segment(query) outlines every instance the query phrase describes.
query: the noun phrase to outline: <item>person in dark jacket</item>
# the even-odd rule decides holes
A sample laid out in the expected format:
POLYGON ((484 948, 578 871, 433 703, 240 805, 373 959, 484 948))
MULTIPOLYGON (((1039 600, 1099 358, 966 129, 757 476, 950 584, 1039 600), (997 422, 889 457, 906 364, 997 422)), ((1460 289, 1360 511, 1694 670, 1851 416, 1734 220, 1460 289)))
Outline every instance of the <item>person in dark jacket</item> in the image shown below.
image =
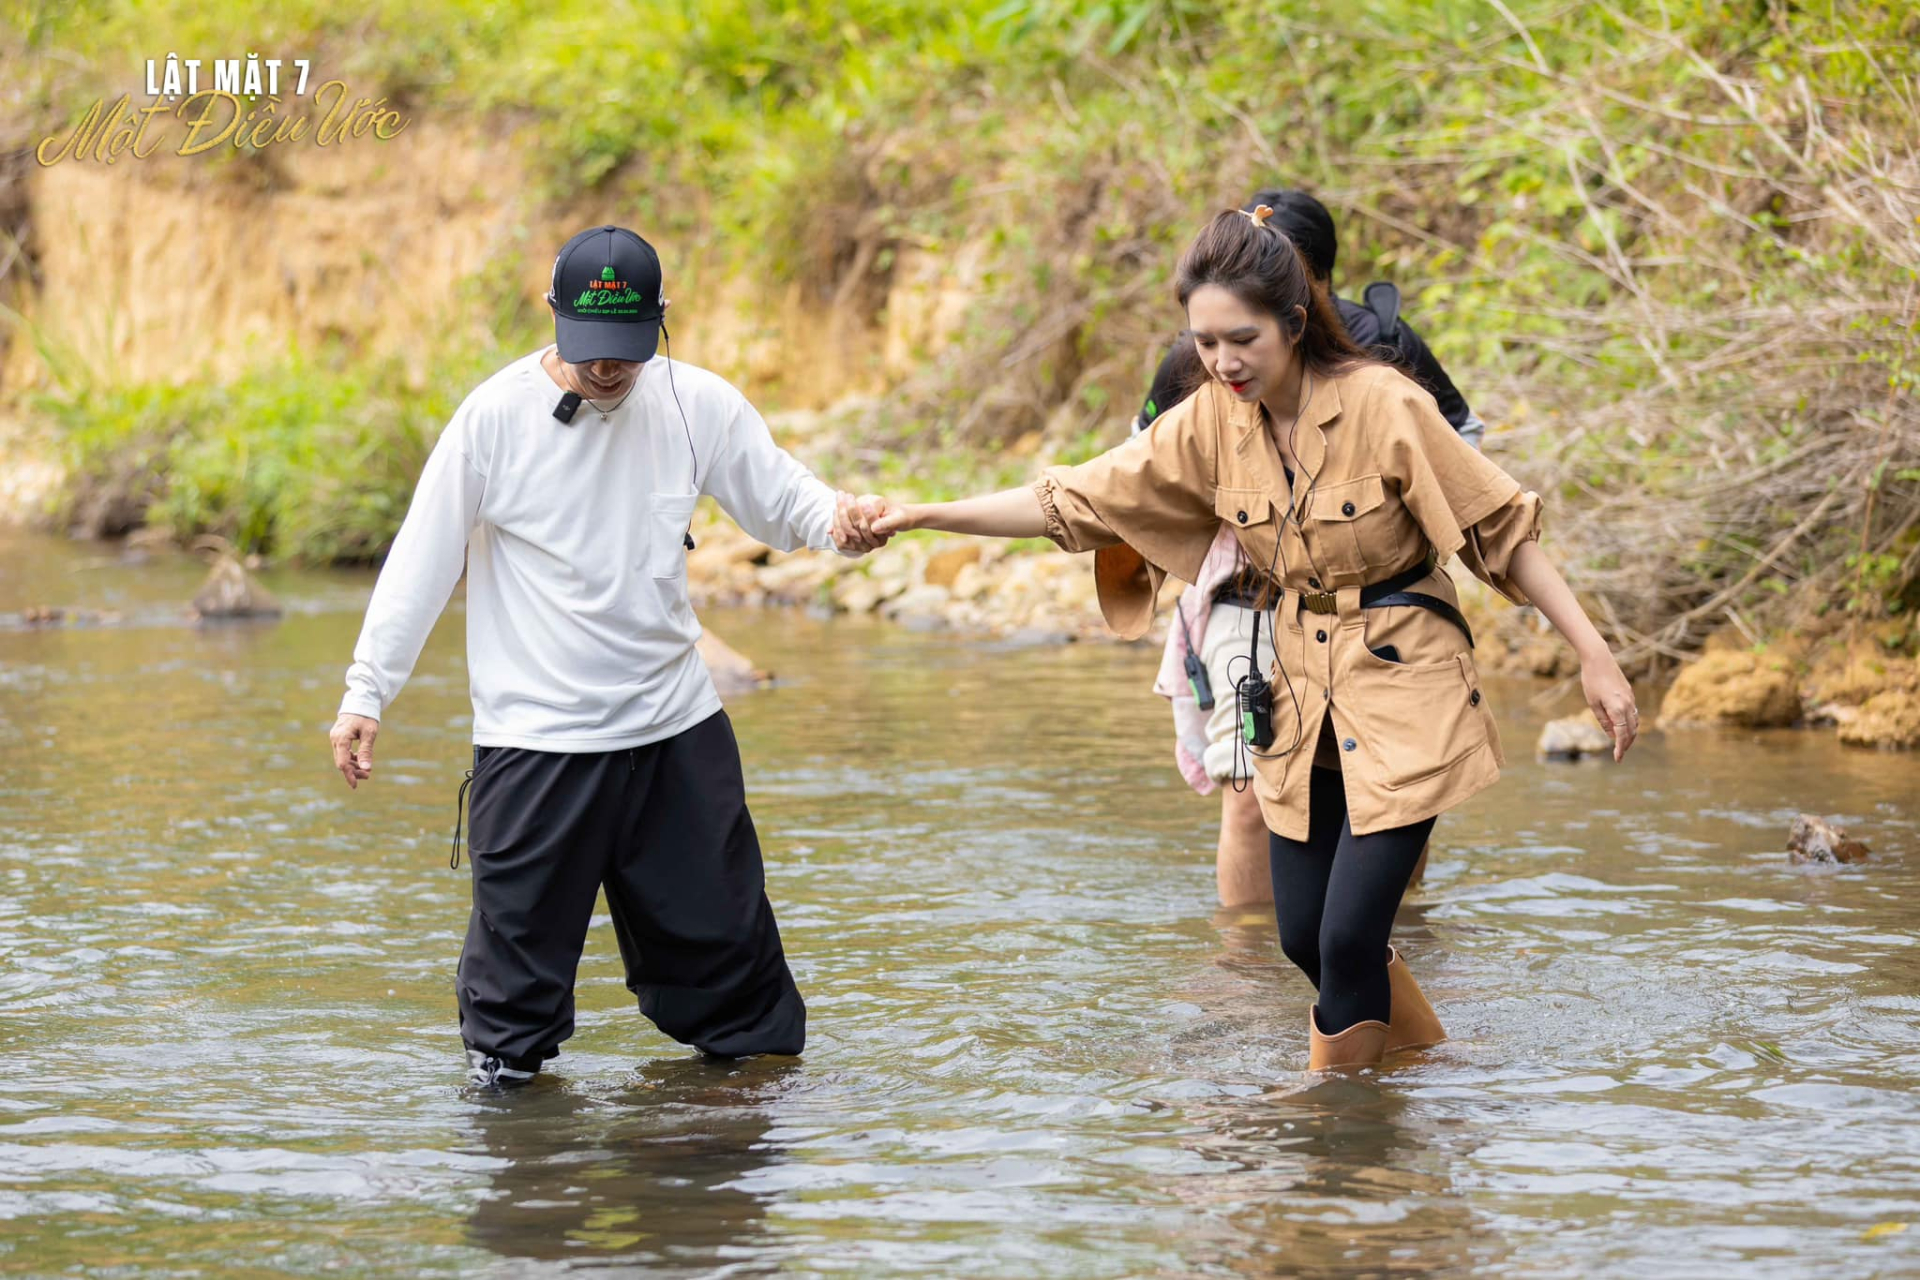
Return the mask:
MULTIPOLYGON (((1478 447, 1485 428, 1413 325, 1398 316, 1398 291, 1386 283, 1368 285, 1361 303, 1333 294, 1334 307, 1356 345, 1401 369, 1432 394, 1443 416, 1464 439, 1478 447)), ((1269 188, 1255 192, 1244 207, 1250 211, 1263 204, 1275 210, 1269 223, 1294 241, 1315 281, 1330 288, 1337 257, 1337 235, 1331 214, 1317 198, 1302 190, 1269 188)), ((1141 430, 1199 385, 1192 373, 1199 363, 1190 338, 1182 333, 1164 357, 1134 427, 1141 430)))
MULTIPOLYGON (((1184 777, 1202 795, 1220 787, 1223 806, 1217 852, 1217 891, 1222 907, 1271 900, 1267 831, 1251 789, 1244 754, 1237 750, 1239 727, 1232 677, 1245 672, 1258 594, 1230 568, 1238 558, 1229 534, 1219 555, 1209 557, 1202 579, 1183 594, 1155 689, 1174 702, 1177 762, 1184 777), (1190 651, 1206 670, 1215 706, 1198 708, 1179 674, 1190 651)), ((1334 308, 1357 346, 1399 368, 1432 394, 1445 420, 1465 439, 1477 447, 1485 428, 1414 327, 1398 316, 1398 292, 1389 283, 1368 285, 1361 303, 1333 295, 1334 308)), ((1255 192, 1245 207, 1250 212, 1264 205, 1274 211, 1267 222, 1293 241, 1314 281, 1329 288, 1339 246, 1332 216, 1321 202, 1305 191, 1270 188, 1255 192)), ((1208 376, 1190 337, 1182 333, 1164 355, 1133 428, 1139 432, 1202 385, 1208 376)), ((1268 638, 1261 635, 1260 662, 1271 664, 1268 638)))

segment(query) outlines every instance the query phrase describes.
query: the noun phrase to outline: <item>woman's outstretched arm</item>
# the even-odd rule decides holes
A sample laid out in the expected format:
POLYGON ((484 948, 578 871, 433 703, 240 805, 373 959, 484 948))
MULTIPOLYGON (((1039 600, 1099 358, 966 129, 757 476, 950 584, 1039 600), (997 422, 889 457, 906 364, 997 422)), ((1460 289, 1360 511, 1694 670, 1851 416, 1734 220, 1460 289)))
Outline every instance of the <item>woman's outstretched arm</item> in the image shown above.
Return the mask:
POLYGON ((862 497, 862 507, 874 534, 882 538, 907 530, 924 529, 992 537, 1019 538, 1046 536, 1047 525, 1040 501, 1031 485, 986 495, 941 503, 901 504, 885 498, 862 497))
POLYGON ((1537 541, 1525 541, 1514 551, 1506 574, 1572 646, 1581 662, 1583 690, 1590 708, 1599 723, 1614 739, 1614 759, 1620 760, 1636 739, 1640 720, 1631 687, 1604 641, 1537 541))

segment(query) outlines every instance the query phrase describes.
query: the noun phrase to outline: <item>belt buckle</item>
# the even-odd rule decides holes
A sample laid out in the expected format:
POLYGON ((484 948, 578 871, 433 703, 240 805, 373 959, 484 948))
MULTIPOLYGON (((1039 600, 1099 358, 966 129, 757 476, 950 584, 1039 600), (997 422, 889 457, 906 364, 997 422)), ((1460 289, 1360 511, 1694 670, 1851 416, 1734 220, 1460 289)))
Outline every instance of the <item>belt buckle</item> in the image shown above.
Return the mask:
POLYGON ((1337 593, 1317 591, 1302 592, 1302 604, 1308 611, 1318 614, 1329 615, 1337 613, 1337 593))

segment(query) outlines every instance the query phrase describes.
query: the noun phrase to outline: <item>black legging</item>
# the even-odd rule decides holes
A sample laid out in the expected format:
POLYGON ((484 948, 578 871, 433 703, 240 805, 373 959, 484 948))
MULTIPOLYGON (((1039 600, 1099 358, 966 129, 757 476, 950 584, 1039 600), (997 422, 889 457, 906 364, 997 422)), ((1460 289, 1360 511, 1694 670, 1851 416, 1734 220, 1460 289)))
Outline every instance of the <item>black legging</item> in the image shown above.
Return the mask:
POLYGON ((1309 838, 1304 842, 1270 834, 1270 870, 1282 950, 1319 991, 1318 1018, 1321 1031, 1331 1036, 1363 1020, 1389 1021, 1388 945, 1395 913, 1436 820, 1432 817, 1409 825, 1359 836, 1351 833, 1340 771, 1315 767, 1311 775, 1309 838))

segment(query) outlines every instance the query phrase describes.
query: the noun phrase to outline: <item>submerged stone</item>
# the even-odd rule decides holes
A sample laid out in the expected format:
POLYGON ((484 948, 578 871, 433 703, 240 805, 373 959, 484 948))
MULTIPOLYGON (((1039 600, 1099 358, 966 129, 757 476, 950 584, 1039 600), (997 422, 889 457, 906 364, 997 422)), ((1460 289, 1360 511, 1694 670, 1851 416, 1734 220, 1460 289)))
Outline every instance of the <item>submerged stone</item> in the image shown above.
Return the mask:
POLYGON ((1858 862, 1866 859, 1870 851, 1864 843, 1848 837, 1844 828, 1809 814, 1800 814, 1793 820, 1788 839, 1788 849, 1793 862, 1799 864, 1829 864, 1858 862))
POLYGON ((1543 729, 1536 746, 1536 752, 1545 758, 1560 760, 1577 760, 1583 755, 1611 755, 1614 743, 1611 737, 1587 714, 1578 714, 1550 721, 1543 729))
POLYGON ((226 552, 219 552, 207 578, 193 599, 192 608, 197 616, 204 619, 217 619, 278 616, 282 610, 273 595, 255 581, 241 562, 226 552))

